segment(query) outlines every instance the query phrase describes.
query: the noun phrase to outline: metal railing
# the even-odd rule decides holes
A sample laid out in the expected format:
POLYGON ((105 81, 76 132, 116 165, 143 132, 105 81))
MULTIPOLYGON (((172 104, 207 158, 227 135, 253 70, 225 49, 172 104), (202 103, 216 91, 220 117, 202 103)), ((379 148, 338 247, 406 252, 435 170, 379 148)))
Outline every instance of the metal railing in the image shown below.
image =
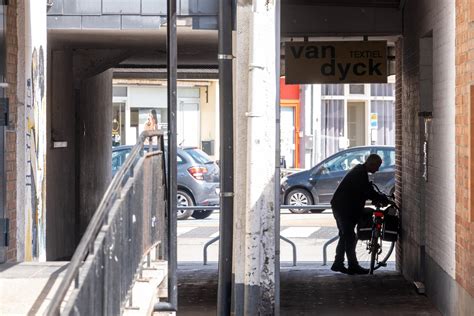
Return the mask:
POLYGON ((161 257, 166 256, 168 235, 167 228, 165 170, 163 155, 164 149, 164 142, 162 133, 155 131, 142 132, 137 144, 133 147, 123 166, 114 177, 91 220, 72 258, 65 275, 47 310, 45 315, 71 314, 90 315, 121 314, 137 275, 141 269, 144 255, 149 253, 155 246, 161 257), (158 140, 156 147, 145 154, 143 148, 145 139, 158 140))

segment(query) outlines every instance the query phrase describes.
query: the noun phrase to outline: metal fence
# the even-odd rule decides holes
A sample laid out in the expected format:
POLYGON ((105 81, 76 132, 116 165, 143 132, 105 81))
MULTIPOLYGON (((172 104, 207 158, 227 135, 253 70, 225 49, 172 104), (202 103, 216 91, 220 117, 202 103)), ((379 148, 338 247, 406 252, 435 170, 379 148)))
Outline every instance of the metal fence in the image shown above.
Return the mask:
POLYGON ((72 258, 65 276, 49 306, 46 315, 114 315, 121 314, 144 258, 154 247, 160 247, 159 255, 166 258, 167 249, 166 194, 165 175, 163 135, 157 132, 144 132, 121 168, 112 181, 90 222, 72 258), (153 136, 154 140, 158 139, 157 146, 145 154, 143 150, 144 140, 153 136))

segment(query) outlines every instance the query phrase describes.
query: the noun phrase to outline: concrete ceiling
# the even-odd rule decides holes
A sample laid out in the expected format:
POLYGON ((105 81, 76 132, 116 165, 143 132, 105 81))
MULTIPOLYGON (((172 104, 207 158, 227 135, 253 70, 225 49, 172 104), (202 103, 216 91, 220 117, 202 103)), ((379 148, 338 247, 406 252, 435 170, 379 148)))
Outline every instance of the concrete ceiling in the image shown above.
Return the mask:
MULTIPOLYGON (((327 37, 360 39, 365 36, 391 39, 402 34, 402 9, 406 0, 282 0, 282 13, 281 20, 282 40, 297 38, 323 38, 327 37)), ((126 60, 118 67, 137 67, 137 66, 162 68, 166 66, 166 26, 153 30, 127 30, 87 29, 49 29, 48 34, 48 45, 50 49, 56 49, 64 46, 73 48, 116 49, 129 49, 135 52, 132 58, 126 60)), ((217 30, 193 30, 186 18, 180 18, 183 26, 178 26, 178 64, 183 67, 192 66, 217 67, 217 30)))

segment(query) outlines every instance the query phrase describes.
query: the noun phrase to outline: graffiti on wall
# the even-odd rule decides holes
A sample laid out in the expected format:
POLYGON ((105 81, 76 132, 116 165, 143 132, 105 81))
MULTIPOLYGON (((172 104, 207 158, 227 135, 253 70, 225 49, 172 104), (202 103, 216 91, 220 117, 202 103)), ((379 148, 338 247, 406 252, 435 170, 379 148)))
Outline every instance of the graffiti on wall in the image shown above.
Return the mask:
POLYGON ((43 47, 41 45, 39 49, 34 48, 31 57, 31 76, 27 81, 27 100, 25 117, 26 121, 26 136, 25 140, 26 146, 26 203, 25 203, 27 218, 27 240, 31 240, 31 249, 27 243, 27 246, 25 255, 31 259, 45 260, 46 236, 45 191, 46 187, 45 183, 46 163, 45 156, 46 152, 46 102, 45 98, 46 94, 45 79, 45 59, 43 47))

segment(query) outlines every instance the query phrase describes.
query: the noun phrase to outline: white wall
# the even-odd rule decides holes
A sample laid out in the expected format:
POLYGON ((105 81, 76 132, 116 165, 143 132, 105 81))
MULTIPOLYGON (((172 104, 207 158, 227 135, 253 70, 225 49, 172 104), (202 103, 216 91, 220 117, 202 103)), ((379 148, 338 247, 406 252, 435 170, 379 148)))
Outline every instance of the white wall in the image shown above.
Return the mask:
MULTIPOLYGON (((406 9, 403 66, 403 97, 402 124, 403 154, 402 179, 404 223, 410 234, 407 238, 426 246, 426 253, 447 273, 455 279, 455 109, 455 1, 449 0, 408 2, 406 9), (420 39, 431 32, 433 37, 433 117, 431 131, 429 137, 428 183, 419 182, 422 166, 420 145, 423 138, 423 121, 416 117, 421 105, 418 73, 420 60, 419 51, 420 39)), ((409 257, 405 255, 406 266, 412 265, 409 257)))

